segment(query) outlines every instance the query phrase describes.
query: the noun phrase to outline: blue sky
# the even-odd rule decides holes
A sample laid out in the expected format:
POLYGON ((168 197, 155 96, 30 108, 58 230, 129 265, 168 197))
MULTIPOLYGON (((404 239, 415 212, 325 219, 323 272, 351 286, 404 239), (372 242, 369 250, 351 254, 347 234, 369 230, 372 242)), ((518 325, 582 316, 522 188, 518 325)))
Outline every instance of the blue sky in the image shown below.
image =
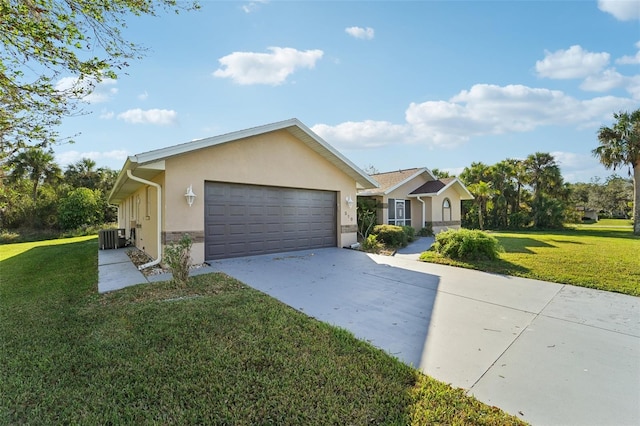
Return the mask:
MULTIPOLYGON (((135 62, 116 80, 104 80, 86 100, 87 115, 66 119, 60 130, 63 136, 75 136, 76 143, 55 146, 56 158, 62 166, 88 156, 99 165, 119 169, 128 155, 297 117, 360 167, 374 166, 380 172, 421 166, 442 169, 456 174, 476 160, 490 165, 507 158, 523 158, 537 151, 554 153, 566 180, 587 182, 593 177, 611 175, 589 153, 597 144, 597 128, 612 124, 612 112, 640 108, 640 0, 585 1, 475 1, 369 2, 279 1, 223 2, 203 0, 201 11, 129 19, 125 36, 149 49, 144 59, 135 62)), ((73 83, 72 75, 58 81, 60 88, 73 83)))

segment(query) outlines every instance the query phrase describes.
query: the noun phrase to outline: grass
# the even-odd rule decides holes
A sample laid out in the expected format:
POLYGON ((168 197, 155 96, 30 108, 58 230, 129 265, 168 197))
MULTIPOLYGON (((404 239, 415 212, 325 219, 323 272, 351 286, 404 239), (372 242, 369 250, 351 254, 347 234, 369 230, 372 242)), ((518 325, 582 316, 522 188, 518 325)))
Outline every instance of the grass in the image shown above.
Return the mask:
POLYGON ((433 252, 424 252, 420 258, 425 261, 482 270, 490 272, 562 283, 640 296, 640 238, 632 234, 631 220, 606 219, 595 223, 575 225, 565 230, 547 231, 491 232, 499 241, 505 250, 497 261, 473 261, 461 262, 444 258, 433 252))
POLYGON ((138 286, 103 295, 97 294, 97 241, 95 237, 76 238, 0 246, 0 337, 0 424, 307 424, 522 424, 519 420, 465 395, 463 391, 431 379, 346 332, 313 319, 225 275, 212 274, 191 278, 188 287, 177 287, 169 283, 138 286))

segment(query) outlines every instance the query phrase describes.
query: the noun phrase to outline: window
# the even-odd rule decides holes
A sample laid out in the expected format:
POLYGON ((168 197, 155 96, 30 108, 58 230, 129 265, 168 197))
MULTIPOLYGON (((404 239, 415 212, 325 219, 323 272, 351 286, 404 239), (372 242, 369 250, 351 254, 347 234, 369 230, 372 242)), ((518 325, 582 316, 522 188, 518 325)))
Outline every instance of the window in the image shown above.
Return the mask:
POLYGON ((146 200, 145 207, 145 219, 149 219, 150 217, 150 187, 148 186, 146 187, 145 202, 146 200))
POLYGON ((451 206, 449 198, 445 198, 442 205, 442 220, 446 222, 451 221, 451 206))
POLYGON ((410 200, 388 199, 388 205, 389 217, 388 224, 400 226, 411 226, 411 209, 410 200))

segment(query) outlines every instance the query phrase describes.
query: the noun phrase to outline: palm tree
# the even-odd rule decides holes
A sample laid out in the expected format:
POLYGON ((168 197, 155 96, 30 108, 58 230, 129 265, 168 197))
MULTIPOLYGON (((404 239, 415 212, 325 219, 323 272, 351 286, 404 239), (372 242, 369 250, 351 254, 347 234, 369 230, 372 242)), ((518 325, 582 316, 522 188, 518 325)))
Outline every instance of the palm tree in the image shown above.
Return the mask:
POLYGON ((598 138, 600 145, 592 151, 593 155, 599 158, 599 160, 607 169, 621 167, 626 165, 633 170, 633 178, 634 196, 633 200, 634 222, 634 235, 640 235, 640 108, 630 113, 626 112, 613 113, 616 123, 611 127, 602 126, 598 132, 598 138))
POLYGON ((31 181, 33 186, 32 197, 35 205, 37 199, 39 185, 45 182, 52 182, 60 178, 61 172, 60 168, 54 161, 53 151, 45 151, 41 148, 34 147, 30 147, 16 154, 9 162, 10 178, 14 181, 25 177, 31 181))
MULTIPOLYGON (((527 175, 528 183, 532 188, 533 192, 532 211, 533 211, 534 227, 540 227, 544 223, 548 223, 550 211, 546 206, 549 199, 554 199, 560 201, 564 195, 564 184, 560 169, 552 155, 548 153, 537 152, 537 153, 529 155, 523 164, 527 175)), ((562 217, 553 218, 552 222, 561 222, 556 225, 561 225, 562 217)))
POLYGON ((76 188, 83 187, 95 190, 100 180, 100 176, 97 170, 95 170, 96 163, 94 160, 87 158, 83 158, 75 163, 67 166, 67 169, 64 174, 65 175, 65 179, 72 187, 76 188))
POLYGON ((478 217, 480 229, 484 231, 484 217, 486 214, 486 202, 497 192, 490 186, 492 185, 484 181, 480 181, 480 182, 472 184, 468 186, 469 191, 474 195, 476 203, 478 204, 478 217))

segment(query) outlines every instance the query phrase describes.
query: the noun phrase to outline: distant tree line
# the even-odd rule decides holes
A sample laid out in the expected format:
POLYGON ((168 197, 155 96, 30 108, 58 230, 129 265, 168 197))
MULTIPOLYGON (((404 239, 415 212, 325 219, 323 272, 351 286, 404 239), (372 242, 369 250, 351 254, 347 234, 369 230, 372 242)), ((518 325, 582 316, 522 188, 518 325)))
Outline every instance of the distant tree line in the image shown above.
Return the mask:
POLYGON ((29 147, 16 153, 3 165, 4 177, 0 182, 0 229, 15 229, 26 228, 38 230, 65 230, 116 221, 117 217, 117 209, 107 203, 107 197, 115 182, 118 172, 106 167, 96 168, 96 164, 93 160, 85 158, 73 164, 68 165, 64 171, 56 163, 52 152, 38 147, 29 147))
POLYGON ((574 222, 583 219, 586 210, 596 210, 601 217, 633 218, 634 234, 640 235, 640 109, 630 112, 613 113, 615 123, 612 127, 602 126, 597 133, 599 144, 592 152, 606 168, 615 170, 628 166, 629 180, 614 174, 602 182, 595 178, 589 183, 565 184, 556 160, 551 154, 538 152, 530 155, 525 159, 506 159, 491 166, 478 162, 473 163, 461 173, 460 178, 474 195, 476 200, 463 202, 463 226, 484 229, 517 229, 526 227, 543 228, 559 228, 566 222, 574 222))
POLYGON ((481 162, 475 162, 463 170, 459 177, 466 185, 476 199, 463 202, 463 226, 468 228, 491 229, 519 229, 531 227, 545 229, 561 228, 566 222, 577 222, 583 220, 585 208, 597 211, 601 217, 615 217, 628 218, 632 215, 633 185, 632 181, 613 174, 603 182, 595 178, 589 183, 565 183, 558 164, 553 156, 548 153, 537 152, 524 159, 506 159, 492 165, 487 165, 481 162))

